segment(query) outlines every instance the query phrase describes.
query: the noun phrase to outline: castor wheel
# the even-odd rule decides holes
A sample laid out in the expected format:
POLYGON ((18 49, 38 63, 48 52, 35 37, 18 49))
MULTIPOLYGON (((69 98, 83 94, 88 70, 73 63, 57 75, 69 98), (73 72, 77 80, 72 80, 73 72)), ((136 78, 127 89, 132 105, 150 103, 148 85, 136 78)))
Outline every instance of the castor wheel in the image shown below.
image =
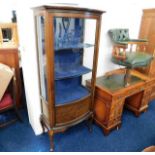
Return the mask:
POLYGON ((54 148, 50 148, 50 152, 54 152, 54 148))
POLYGON ((121 128, 121 124, 119 124, 116 129, 119 130, 121 128))

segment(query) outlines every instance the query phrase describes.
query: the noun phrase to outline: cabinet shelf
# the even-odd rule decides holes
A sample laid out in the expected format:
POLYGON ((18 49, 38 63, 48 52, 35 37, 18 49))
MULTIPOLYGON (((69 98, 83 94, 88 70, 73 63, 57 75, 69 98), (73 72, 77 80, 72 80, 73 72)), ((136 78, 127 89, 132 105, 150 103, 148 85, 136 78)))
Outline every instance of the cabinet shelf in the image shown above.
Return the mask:
POLYGON ((68 89, 58 89, 56 90, 56 94, 55 98, 56 97, 55 99, 56 105, 61 105, 70 103, 81 99, 89 95, 90 95, 90 93, 88 89, 83 86, 79 85, 80 86, 70 88, 68 89))
POLYGON ((96 45, 85 43, 80 43, 78 44, 72 44, 68 45, 64 44, 60 47, 55 46, 57 47, 55 47, 55 51, 66 50, 68 50, 73 49, 71 50, 75 49, 79 49, 86 48, 94 47, 96 45))
POLYGON ((77 77, 82 75, 85 74, 86 74, 92 71, 92 70, 88 68, 83 66, 79 66, 79 67, 65 71, 66 70, 58 70, 60 71, 56 70, 55 73, 55 80, 59 80, 67 78, 77 77))

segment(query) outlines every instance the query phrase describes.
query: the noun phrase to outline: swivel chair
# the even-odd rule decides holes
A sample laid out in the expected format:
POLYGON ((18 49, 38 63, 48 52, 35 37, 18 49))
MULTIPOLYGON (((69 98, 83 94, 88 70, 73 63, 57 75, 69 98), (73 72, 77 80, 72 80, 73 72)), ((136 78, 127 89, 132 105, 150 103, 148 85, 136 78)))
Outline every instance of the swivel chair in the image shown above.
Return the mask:
POLYGON ((113 63, 123 66, 126 68, 126 72, 124 78, 124 85, 126 88, 129 84, 130 86, 130 78, 131 74, 130 73, 131 69, 137 68, 144 67, 148 66, 153 58, 153 55, 149 54, 146 51, 146 47, 148 43, 149 42, 145 39, 130 39, 129 34, 129 30, 127 29, 110 29, 109 32, 110 37, 113 43, 112 60, 113 63))

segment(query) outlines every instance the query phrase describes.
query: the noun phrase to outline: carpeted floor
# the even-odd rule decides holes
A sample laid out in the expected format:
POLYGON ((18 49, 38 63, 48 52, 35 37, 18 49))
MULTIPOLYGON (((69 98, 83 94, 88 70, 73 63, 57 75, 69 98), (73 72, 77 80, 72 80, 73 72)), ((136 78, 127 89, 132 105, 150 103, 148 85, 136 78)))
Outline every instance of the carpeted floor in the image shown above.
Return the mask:
MULTIPOLYGON (((55 151, 58 152, 58 151, 62 152, 71 151, 75 152, 81 151, 81 152, 85 151, 108 152, 131 152, 142 151, 146 147, 151 145, 155 145, 155 101, 152 101, 147 112, 140 115, 139 119, 135 117, 131 111, 125 110, 124 111, 122 119, 122 127, 118 131, 116 130, 112 131, 108 136, 104 136, 101 129, 97 125, 93 125, 93 131, 91 134, 88 130, 84 122, 76 126, 71 128, 64 133, 59 134, 55 135, 55 151)), ((6 151, 23 152, 27 151, 36 152, 49 151, 49 140, 47 134, 43 134, 39 136, 35 136, 33 130, 29 124, 26 112, 23 112, 24 123, 18 122, 5 128, 0 128, 0 151, 6 151)))

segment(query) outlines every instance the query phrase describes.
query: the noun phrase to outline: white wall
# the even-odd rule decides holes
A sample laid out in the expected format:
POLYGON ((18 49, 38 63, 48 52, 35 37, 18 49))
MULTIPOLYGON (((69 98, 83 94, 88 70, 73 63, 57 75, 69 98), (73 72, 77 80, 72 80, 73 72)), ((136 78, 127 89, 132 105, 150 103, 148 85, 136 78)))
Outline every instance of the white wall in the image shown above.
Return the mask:
MULTIPOLYGON (((56 0, 58 1, 46 0, 42 1, 40 0, 36 0, 26 1, 16 0, 17 13, 20 44, 23 72, 25 85, 27 104, 29 116, 30 123, 36 134, 40 134, 42 132, 39 120, 40 114, 41 113, 39 99, 39 93, 38 80, 37 71, 36 52, 35 43, 34 28, 33 13, 31 7, 42 3, 44 4, 53 2, 70 3, 77 3, 83 6, 88 7, 104 10, 108 13, 103 14, 102 23, 101 35, 100 44, 100 49, 97 75, 101 75, 105 72, 116 68, 118 67, 110 62, 111 52, 111 48, 112 48, 110 40, 107 34, 107 31, 112 28, 121 28, 125 27, 130 29, 130 35, 132 39, 138 37, 140 22, 143 8, 155 8, 155 0, 116 0, 97 0, 93 1, 87 0, 56 0)), ((8 4, 11 2, 7 0, 8 4)))

